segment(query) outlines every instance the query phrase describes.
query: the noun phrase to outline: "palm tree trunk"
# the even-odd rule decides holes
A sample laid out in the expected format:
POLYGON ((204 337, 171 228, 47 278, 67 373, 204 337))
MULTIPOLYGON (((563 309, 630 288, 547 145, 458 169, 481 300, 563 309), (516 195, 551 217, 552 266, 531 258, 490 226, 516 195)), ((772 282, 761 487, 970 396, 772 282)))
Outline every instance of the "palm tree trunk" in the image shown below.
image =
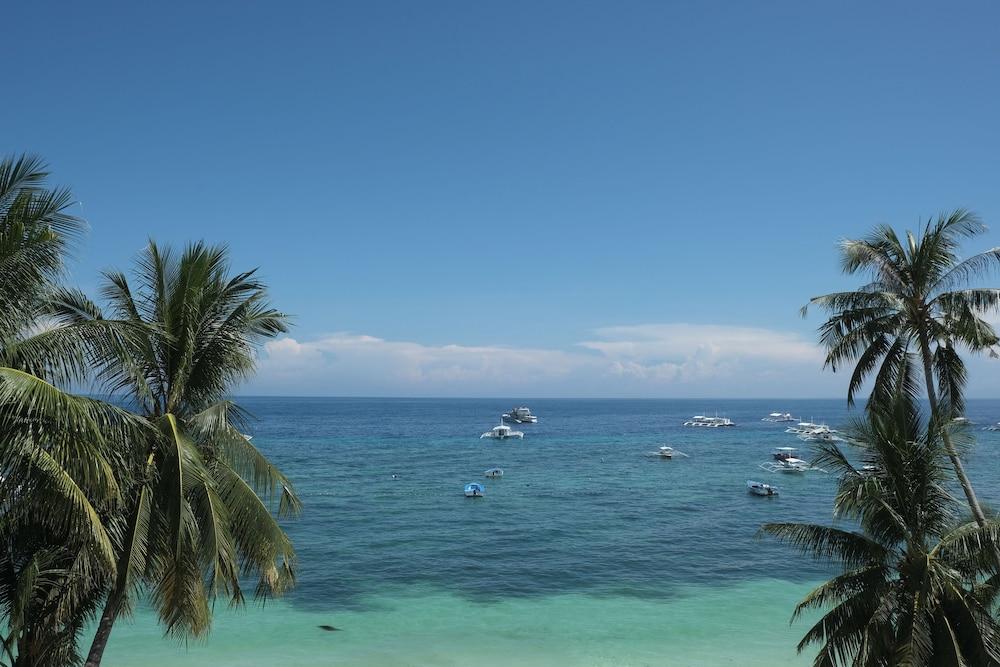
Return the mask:
POLYGON ((116 586, 109 594, 85 663, 85 667, 99 667, 114 624, 121 607, 122 595, 116 586))
MULTIPOLYGON (((963 464, 954 446, 946 429, 942 429, 941 434, 948 454, 975 520, 980 527, 984 527, 987 522, 974 490, 965 472, 963 464)), ((925 384, 933 418, 947 418, 951 415, 940 415, 938 402, 934 386, 934 377, 931 363, 932 359, 930 348, 926 334, 922 332, 920 338, 921 354, 924 368, 925 384)))
MULTIPOLYGON (((135 547, 136 532, 138 528, 138 518, 142 508, 143 495, 147 488, 141 486, 130 515, 126 539, 124 543, 126 547, 117 564, 117 574, 113 587, 109 593, 93 640, 84 667, 99 667, 113 627, 128 592, 129 582, 129 569, 132 558, 131 549, 135 547)), ((153 452, 147 458, 147 472, 153 460, 153 452)))

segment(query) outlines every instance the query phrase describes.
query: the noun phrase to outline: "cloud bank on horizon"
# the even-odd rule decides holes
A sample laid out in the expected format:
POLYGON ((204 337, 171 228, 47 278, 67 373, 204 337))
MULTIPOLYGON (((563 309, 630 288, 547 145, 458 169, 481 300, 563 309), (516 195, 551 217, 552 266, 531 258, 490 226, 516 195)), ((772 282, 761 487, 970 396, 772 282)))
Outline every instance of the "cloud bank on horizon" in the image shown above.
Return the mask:
POLYGON ((428 345, 417 342, 388 340, 368 335, 338 332, 305 342, 288 336, 266 344, 258 374, 246 393, 305 395, 606 397, 763 396, 836 396, 846 378, 821 372, 823 353, 815 344, 794 333, 751 327, 673 323, 606 327, 594 331, 591 336, 566 350, 496 345, 428 345))
MULTIPOLYGON (((565 350, 497 345, 432 345, 351 333, 334 333, 304 342, 288 336, 265 344, 256 378, 244 389, 250 394, 356 396, 465 397, 521 396, 526 397, 738 397, 844 397, 849 375, 822 370, 824 353, 817 344, 797 333, 764 328, 683 323, 666 323, 605 327, 592 332, 592 336, 565 350)), ((970 374, 969 396, 1000 395, 1000 374, 996 374, 996 360, 967 358, 970 374)))

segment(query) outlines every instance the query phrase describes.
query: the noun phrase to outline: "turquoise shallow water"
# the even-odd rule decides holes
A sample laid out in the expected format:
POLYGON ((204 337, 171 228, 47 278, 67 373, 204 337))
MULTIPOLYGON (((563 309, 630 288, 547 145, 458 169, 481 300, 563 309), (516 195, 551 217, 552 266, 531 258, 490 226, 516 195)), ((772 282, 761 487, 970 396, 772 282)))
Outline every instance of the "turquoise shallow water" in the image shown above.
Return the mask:
MULTIPOLYGON (((299 553, 299 583, 286 599, 232 612, 220 603, 210 638, 186 645, 164 638, 147 612, 114 630, 105 665, 283 665, 309 667, 332 665, 677 665, 805 665, 810 661, 793 647, 808 625, 787 623, 794 605, 829 570, 755 534, 761 522, 777 520, 829 521, 835 481, 827 475, 777 476, 757 469, 773 447, 799 444, 782 425, 759 421, 774 409, 838 426, 848 419, 843 401, 611 401, 539 400, 528 402, 541 421, 524 427, 524 441, 479 441, 511 402, 498 400, 252 399, 242 401, 257 417, 254 442, 291 475, 305 503, 305 516, 287 525, 299 553), (688 416, 719 411, 741 425, 732 429, 691 429, 680 426, 688 416), (779 484, 782 496, 768 500, 745 494, 748 477, 779 484), (691 457, 664 461, 643 456, 660 444, 670 444, 691 457), (468 481, 486 481, 486 498, 464 499, 461 486, 468 481), (483 480, 483 470, 498 465, 507 471, 502 480, 483 480), (323 632, 320 623, 343 629, 323 632)), ((968 465, 982 496, 996 504, 1000 473, 989 457, 1000 436, 976 431, 981 440, 968 465)), ((1000 419, 1000 401, 971 403, 967 416, 984 424, 1000 419)))

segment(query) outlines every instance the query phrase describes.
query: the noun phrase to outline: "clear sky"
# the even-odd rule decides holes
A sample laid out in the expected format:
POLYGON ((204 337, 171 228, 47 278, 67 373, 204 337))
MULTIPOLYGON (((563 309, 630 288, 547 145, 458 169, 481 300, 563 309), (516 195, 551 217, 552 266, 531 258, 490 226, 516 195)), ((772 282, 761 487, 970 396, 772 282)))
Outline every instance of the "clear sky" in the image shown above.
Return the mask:
MULTIPOLYGON (((296 316, 294 332, 265 351, 260 375, 245 391, 255 393, 361 395, 682 396, 841 396, 847 378, 821 372, 813 332, 820 319, 800 320, 797 310, 809 297, 852 284, 838 274, 835 243, 884 221, 909 228, 942 210, 968 206, 1000 231, 1000 5, 994 2, 530 2, 17 2, 4 9, 3 152, 38 152, 49 161, 56 182, 71 186, 92 229, 73 266, 73 281, 93 292, 100 268, 127 266, 149 236, 166 243, 200 238, 230 244, 236 268, 261 267, 278 306, 296 316)), ((972 395, 1000 396, 1000 362, 980 362, 972 372, 972 395)), ((1000 233, 992 232, 976 246, 1000 245, 1000 233)))

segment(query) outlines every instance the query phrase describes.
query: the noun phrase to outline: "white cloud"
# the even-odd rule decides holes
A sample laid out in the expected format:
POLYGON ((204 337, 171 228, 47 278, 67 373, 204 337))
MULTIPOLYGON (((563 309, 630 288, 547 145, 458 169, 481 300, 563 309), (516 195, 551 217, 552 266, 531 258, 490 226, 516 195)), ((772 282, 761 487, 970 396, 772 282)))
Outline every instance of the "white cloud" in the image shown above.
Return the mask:
POLYGON ((599 352, 610 361, 615 372, 624 375, 668 381, 690 381, 729 375, 762 364, 761 372, 769 367, 807 364, 817 368, 822 365, 823 355, 814 344, 804 341, 796 334, 759 328, 678 323, 612 327, 600 329, 596 332, 599 339, 580 343, 583 347, 599 352))
POLYGON ((286 337, 266 344, 257 379, 246 391, 258 393, 350 395, 445 396, 735 396, 839 395, 842 378, 820 373, 823 353, 813 344, 792 333, 759 328, 675 323, 610 327, 596 330, 591 338, 566 350, 495 345, 432 345, 340 332, 307 342, 286 337))

